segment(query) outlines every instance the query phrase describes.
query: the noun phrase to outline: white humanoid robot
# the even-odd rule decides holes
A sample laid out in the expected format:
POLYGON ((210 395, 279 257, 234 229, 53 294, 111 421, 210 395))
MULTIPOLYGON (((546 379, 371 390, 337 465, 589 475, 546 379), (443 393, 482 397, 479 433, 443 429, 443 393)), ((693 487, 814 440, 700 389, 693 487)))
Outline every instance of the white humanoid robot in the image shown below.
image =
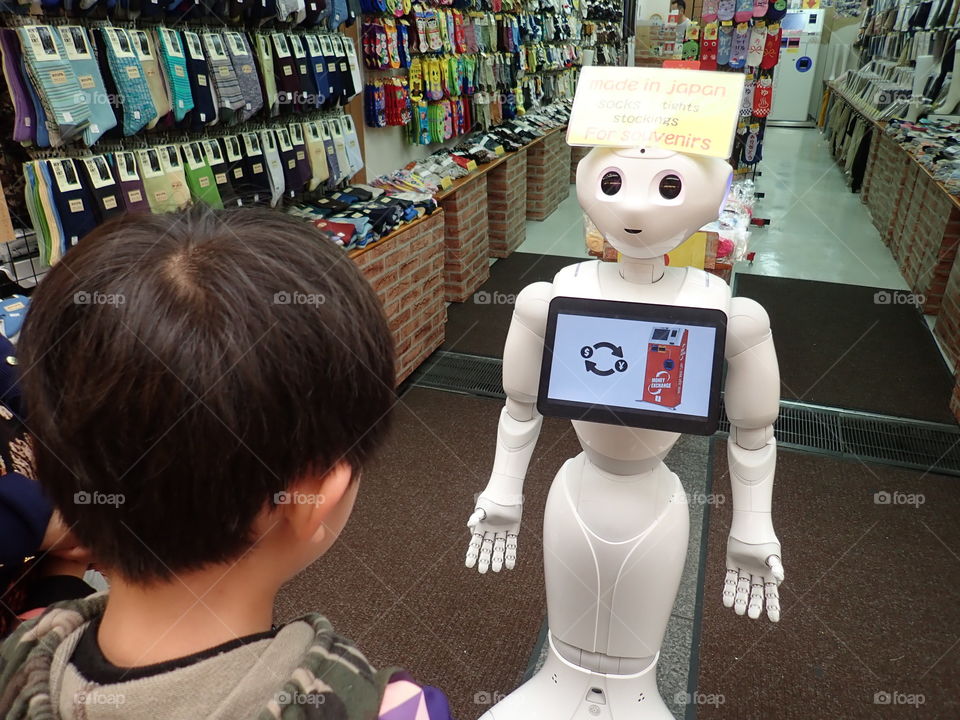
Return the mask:
MULTIPOLYGON (((551 302, 557 298, 595 299, 681 310, 704 309, 726 318, 726 343, 718 346, 712 381, 717 383, 724 356, 727 364, 724 401, 731 426, 728 447, 733 509, 722 603, 755 620, 765 608, 771 622, 780 620, 778 585, 784 579, 780 545, 770 517, 776 453, 773 425, 779 411, 779 372, 768 316, 754 300, 732 297, 727 283, 698 269, 665 267, 664 255, 717 215, 730 184, 731 168, 723 160, 654 149, 594 148, 577 167, 578 201, 605 238, 621 253, 619 263, 586 261, 561 270, 552 281, 532 284, 519 293, 504 352, 503 385, 508 398, 500 417, 494 468, 467 524, 473 534, 466 556, 466 567, 495 572, 515 567, 525 476, 541 427, 541 368, 551 302)), ((689 531, 687 498, 679 480, 662 462, 681 433, 613 422, 572 421, 584 452, 565 462, 552 484, 546 506, 543 539, 550 650, 542 670, 485 714, 481 720, 672 718, 656 686, 656 664, 685 561, 689 531)), ((593 374, 610 374, 626 368, 626 360, 617 361, 599 349, 593 374)))

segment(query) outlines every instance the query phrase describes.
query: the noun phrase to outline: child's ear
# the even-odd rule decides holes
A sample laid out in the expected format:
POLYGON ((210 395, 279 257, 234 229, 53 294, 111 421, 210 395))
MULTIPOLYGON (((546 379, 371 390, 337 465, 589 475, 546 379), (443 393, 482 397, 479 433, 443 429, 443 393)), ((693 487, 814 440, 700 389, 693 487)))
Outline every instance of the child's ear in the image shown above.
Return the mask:
POLYGON ((339 505, 350 488, 353 475, 351 465, 341 461, 325 474, 307 474, 295 482, 283 493, 279 494, 277 507, 285 513, 293 531, 298 540, 317 542, 323 538, 326 530, 324 522, 339 505))

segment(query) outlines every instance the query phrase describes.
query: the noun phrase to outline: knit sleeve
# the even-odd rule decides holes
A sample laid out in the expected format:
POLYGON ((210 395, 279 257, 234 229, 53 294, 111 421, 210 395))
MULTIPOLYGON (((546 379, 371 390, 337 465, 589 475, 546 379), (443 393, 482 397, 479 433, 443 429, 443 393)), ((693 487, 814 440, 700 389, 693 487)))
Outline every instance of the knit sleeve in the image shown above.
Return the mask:
POLYGON ((448 701, 443 692, 433 687, 418 685, 408 673, 396 672, 390 678, 383 695, 378 720, 452 720, 448 701))

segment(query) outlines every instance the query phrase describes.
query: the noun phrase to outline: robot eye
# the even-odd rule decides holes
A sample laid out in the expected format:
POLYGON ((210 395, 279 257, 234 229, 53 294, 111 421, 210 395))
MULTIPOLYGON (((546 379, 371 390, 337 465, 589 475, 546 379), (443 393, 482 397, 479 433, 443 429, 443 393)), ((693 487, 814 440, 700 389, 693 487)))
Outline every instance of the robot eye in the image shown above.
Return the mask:
POLYGON ((680 177, 674 174, 665 175, 660 181, 659 186, 659 191, 662 197, 666 199, 674 199, 678 197, 681 191, 682 185, 680 177))
POLYGON ((610 170, 606 172, 601 179, 600 184, 601 191, 606 195, 611 196, 616 195, 622 187, 622 177, 619 172, 610 170))

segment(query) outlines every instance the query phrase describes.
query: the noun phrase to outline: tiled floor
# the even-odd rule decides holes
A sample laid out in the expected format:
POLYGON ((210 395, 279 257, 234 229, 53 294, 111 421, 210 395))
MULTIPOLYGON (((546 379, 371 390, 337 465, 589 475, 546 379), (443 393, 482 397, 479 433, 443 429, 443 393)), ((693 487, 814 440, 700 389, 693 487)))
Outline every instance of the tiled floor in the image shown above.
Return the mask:
MULTIPOLYGON (((769 128, 766 135, 757 189, 766 195, 756 206, 756 215, 772 220, 768 227, 755 229, 751 236, 751 249, 757 253, 753 263, 739 263, 737 272, 903 289, 907 287, 889 251, 883 243, 858 195, 851 193, 838 166, 834 163, 819 132, 813 129, 769 128)), ((522 252, 560 255, 580 258, 585 256, 582 212, 572 187, 571 194, 545 222, 527 222, 527 239, 518 249, 522 252)))

